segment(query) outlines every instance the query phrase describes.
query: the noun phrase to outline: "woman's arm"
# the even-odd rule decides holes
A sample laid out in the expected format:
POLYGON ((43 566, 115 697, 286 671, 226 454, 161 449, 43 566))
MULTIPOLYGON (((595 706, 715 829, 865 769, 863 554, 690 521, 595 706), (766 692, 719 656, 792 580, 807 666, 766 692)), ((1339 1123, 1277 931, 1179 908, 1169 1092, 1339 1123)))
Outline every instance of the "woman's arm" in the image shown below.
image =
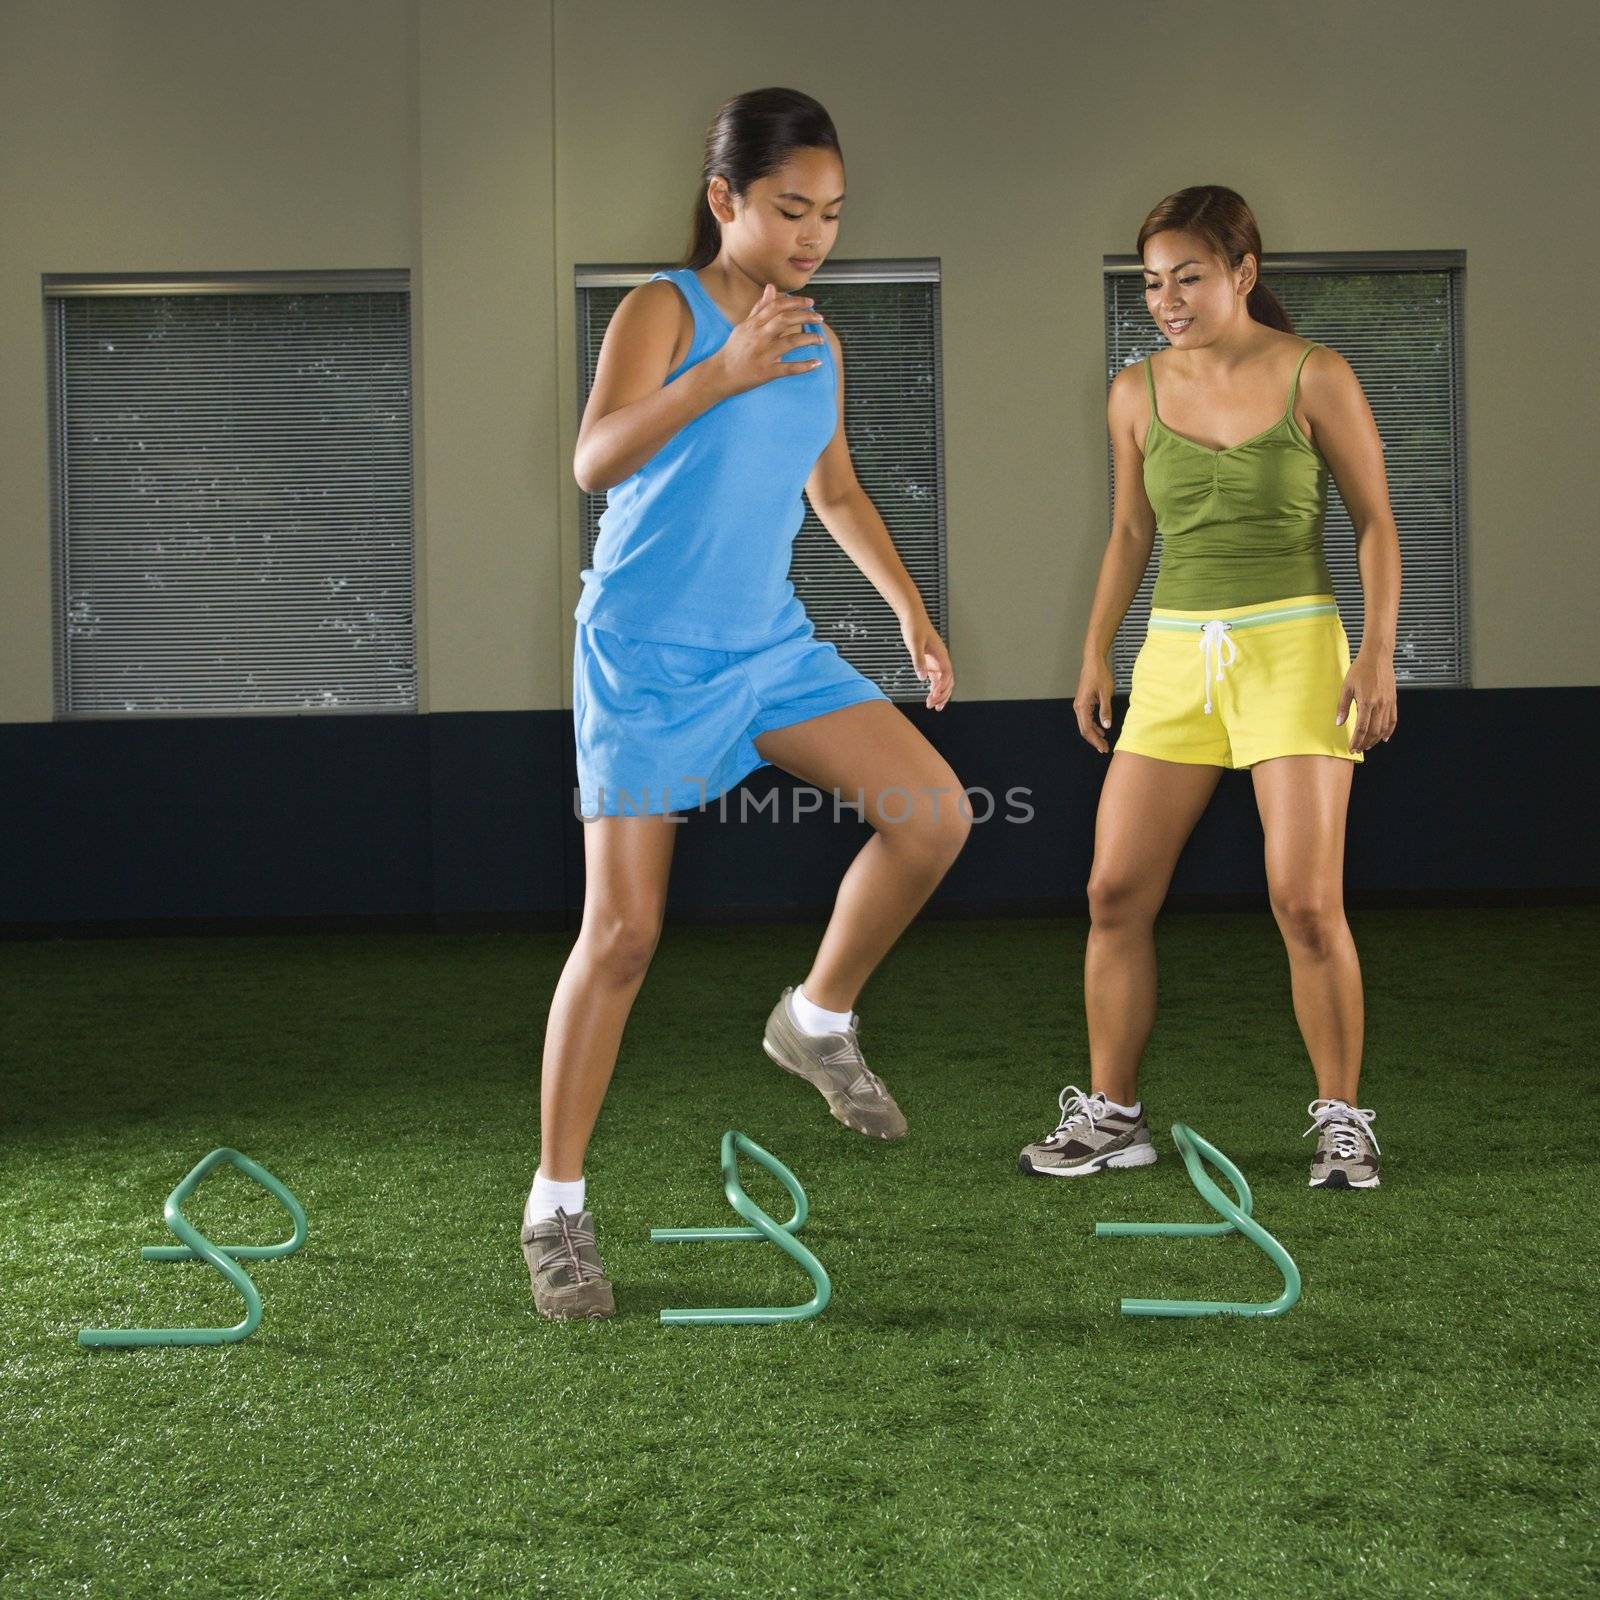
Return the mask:
POLYGON ((1383 464, 1383 443, 1366 397, 1352 367, 1339 352, 1326 345, 1312 351, 1300 373, 1300 385, 1313 442, 1329 466, 1356 535, 1356 560, 1360 567, 1365 615, 1361 629, 1361 648, 1364 653, 1369 645, 1386 660, 1392 660, 1400 613, 1400 537, 1389 502, 1389 480, 1383 464))
POLYGON ((1313 350, 1302 368, 1301 390, 1314 444, 1329 464, 1354 529, 1364 597, 1363 641, 1345 681, 1335 721, 1342 722, 1353 698, 1359 711, 1350 742, 1351 751, 1361 751, 1389 737, 1397 723, 1397 694, 1393 669, 1401 579, 1401 556, 1397 529, 1389 500, 1382 442, 1366 397, 1346 358, 1328 346, 1313 350))
POLYGON ((1137 427, 1144 408, 1137 366, 1130 366, 1117 373, 1107 399, 1107 423, 1112 443, 1115 471, 1115 495, 1110 536, 1100 569, 1084 643, 1083 659, 1086 664, 1107 660, 1115 635, 1133 600, 1153 552, 1156 527, 1156 517, 1143 486, 1143 455, 1138 442, 1137 427))
POLYGON ((622 299, 608 324, 580 428, 574 458, 574 474, 580 489, 596 494, 628 478, 682 428, 734 391, 728 385, 721 351, 693 365, 670 384, 664 384, 681 324, 682 295, 672 281, 658 278, 637 286, 622 299))

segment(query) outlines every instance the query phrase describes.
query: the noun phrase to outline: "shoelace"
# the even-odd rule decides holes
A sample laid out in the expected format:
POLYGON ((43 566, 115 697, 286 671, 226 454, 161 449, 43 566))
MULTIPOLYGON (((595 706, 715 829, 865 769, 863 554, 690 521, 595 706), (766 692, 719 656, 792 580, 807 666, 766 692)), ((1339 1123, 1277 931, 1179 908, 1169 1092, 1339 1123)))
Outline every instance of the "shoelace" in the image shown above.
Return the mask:
POLYGON ((881 1078, 869 1067, 856 1040, 861 1021, 857 1013, 850 1012, 850 1032, 840 1035, 845 1042, 821 1058, 823 1067, 861 1067, 861 1074, 850 1086, 851 1095, 863 1089, 872 1094, 888 1094, 881 1078))
POLYGON ((1313 1118, 1312 1125, 1302 1133, 1304 1137, 1323 1127, 1328 1127, 1333 1142, 1335 1158, 1343 1160, 1355 1159, 1362 1154, 1362 1136, 1369 1140, 1375 1153, 1382 1153, 1370 1125, 1376 1114, 1373 1109, 1358 1109, 1338 1100, 1316 1099, 1309 1104, 1308 1112, 1313 1118))
POLYGON ((1213 710, 1211 697, 1213 669, 1219 686, 1224 672, 1223 650, 1228 651, 1227 664, 1231 664, 1237 657, 1237 647, 1230 635, 1231 623, 1222 619, 1214 619, 1205 623, 1201 631, 1199 646, 1205 654, 1205 694, 1204 711, 1207 715, 1213 710))
POLYGON ((849 1033, 844 1036, 844 1042, 840 1047, 821 1058, 827 1066, 856 1065, 861 1067, 861 1072, 851 1083, 847 1092, 852 1096, 867 1094, 883 1099, 889 1098, 886 1085, 865 1063, 856 1040, 859 1029, 859 1015, 852 1013, 849 1033))
POLYGON ((889 1095, 886 1087, 878 1076, 869 1069, 863 1068, 862 1072, 850 1085, 849 1093, 854 1097, 866 1093, 885 1100, 889 1095))
POLYGON ((1078 1121, 1087 1119, 1090 1133, 1094 1131, 1098 1117, 1108 1114, 1102 1095, 1098 1092, 1091 1096, 1085 1094, 1078 1087, 1070 1085, 1061 1091, 1058 1100, 1061 1116, 1056 1128, 1043 1142, 1047 1144, 1056 1142, 1078 1121))
POLYGON ((557 1208, 555 1215, 561 1237, 560 1242, 540 1259, 538 1268, 541 1272, 549 1265, 564 1258, 574 1268, 578 1286, 605 1276, 603 1269, 584 1260, 577 1252, 577 1244, 583 1244, 597 1248, 593 1229, 579 1226, 563 1209, 557 1208))

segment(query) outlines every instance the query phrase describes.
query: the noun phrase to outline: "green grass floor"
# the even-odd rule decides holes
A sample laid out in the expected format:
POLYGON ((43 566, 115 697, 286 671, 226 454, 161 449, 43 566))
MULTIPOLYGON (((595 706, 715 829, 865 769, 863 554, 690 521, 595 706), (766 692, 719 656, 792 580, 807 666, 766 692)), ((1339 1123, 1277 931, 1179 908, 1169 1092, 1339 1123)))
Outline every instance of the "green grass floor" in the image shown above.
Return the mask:
MULTIPOLYGON (((1087 1081, 1080 921, 928 922, 912 928, 861 997, 862 1046, 911 1119, 908 1141, 874 1146, 832 1121, 816 1093, 767 1062, 758 1040, 779 988, 804 976, 818 929, 668 927, 630 1022, 587 1174, 619 1313, 609 1323, 547 1324, 534 1314, 516 1229, 536 1158, 535 1063, 568 935, 169 939, 12 944, 1 951, 0 1596, 224 1596, 1569 1596, 1596 1592, 1594 1291, 1597 908, 1351 915, 1368 992, 1363 1104, 1375 1107, 1386 1176, 1377 1193, 1309 1191, 1305 1106, 1315 1091, 1290 1006, 1286 958, 1270 916, 1170 916, 1160 923, 1161 1009, 1141 1084, 1162 1158, 1153 1168, 1067 1183, 1023 1178, 1015 1155, 1054 1124, 1057 1090, 1087 1081), (311 1236, 298 1255, 253 1265, 266 1315, 236 1346, 89 1351, 74 1343, 81 1325, 234 1323, 239 1298, 203 1265, 144 1263, 168 1191, 207 1150, 226 1143, 275 1171, 305 1203, 311 1236), (805 1236, 832 1273, 834 1302, 817 1321, 777 1327, 662 1328, 661 1307, 806 1298, 797 1269, 761 1244, 650 1244, 651 1225, 726 1224, 716 1146, 735 1125, 794 1168, 814 1204, 805 1236), (1283 1319, 1126 1320, 1120 1295, 1267 1298, 1278 1287, 1267 1260, 1244 1241, 1095 1239, 1095 1219, 1208 1219, 1166 1132, 1185 1120, 1242 1166, 1262 1220, 1299 1261, 1305 1295, 1283 1319)), ((213 1240, 282 1238, 278 1206, 231 1168, 207 1180, 187 1212, 213 1240)), ((781 1219, 778 1185, 749 1169, 749 1190, 781 1219)))

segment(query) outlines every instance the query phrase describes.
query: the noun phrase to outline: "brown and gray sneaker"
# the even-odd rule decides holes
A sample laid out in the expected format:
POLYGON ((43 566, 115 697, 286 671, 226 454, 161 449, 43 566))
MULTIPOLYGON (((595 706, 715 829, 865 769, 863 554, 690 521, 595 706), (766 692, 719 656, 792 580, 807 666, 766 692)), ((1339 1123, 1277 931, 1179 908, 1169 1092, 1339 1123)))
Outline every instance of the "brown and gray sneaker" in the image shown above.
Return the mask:
POLYGON ((799 1028, 788 1005, 792 986, 785 988, 767 1021, 763 1042, 765 1054, 785 1070, 808 1081, 822 1093, 834 1117, 857 1132, 886 1140, 901 1139, 907 1132, 907 1121, 882 1081, 865 1064, 857 1042, 858 1015, 852 1011, 850 1027, 844 1032, 812 1036, 799 1028))
POLYGON ((1310 1102, 1308 1109, 1313 1121, 1301 1137, 1319 1131, 1317 1148, 1310 1167, 1309 1187, 1369 1189, 1380 1185, 1379 1148, 1370 1127, 1376 1113, 1369 1109, 1356 1109, 1340 1099, 1319 1099, 1310 1102))
POLYGON ((521 1226, 521 1248, 529 1269, 534 1303, 540 1313, 550 1319, 606 1318, 614 1313, 613 1289, 598 1255, 592 1212, 586 1209, 573 1216, 559 1207, 552 1218, 521 1226))
POLYGON ((1078 1087, 1068 1085, 1057 1098, 1061 1116, 1055 1129, 1045 1138, 1022 1149, 1017 1165, 1023 1174, 1052 1177, 1073 1177, 1093 1174, 1109 1168, 1143 1167, 1158 1159, 1145 1120, 1142 1102, 1136 1116, 1111 1109, 1102 1091, 1086 1096, 1078 1087))

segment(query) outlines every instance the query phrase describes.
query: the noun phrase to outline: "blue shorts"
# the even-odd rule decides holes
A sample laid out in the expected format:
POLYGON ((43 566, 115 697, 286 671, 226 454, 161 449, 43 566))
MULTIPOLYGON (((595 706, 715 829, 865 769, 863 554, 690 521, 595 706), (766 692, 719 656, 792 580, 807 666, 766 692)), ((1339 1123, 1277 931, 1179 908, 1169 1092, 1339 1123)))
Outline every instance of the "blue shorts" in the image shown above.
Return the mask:
POLYGON ((580 814, 585 820, 600 816, 658 814, 696 808, 724 793, 766 762, 753 743, 757 735, 861 702, 890 697, 843 658, 832 643, 818 640, 808 616, 789 635, 757 651, 730 651, 640 640, 579 621, 573 663, 573 707, 580 814))

